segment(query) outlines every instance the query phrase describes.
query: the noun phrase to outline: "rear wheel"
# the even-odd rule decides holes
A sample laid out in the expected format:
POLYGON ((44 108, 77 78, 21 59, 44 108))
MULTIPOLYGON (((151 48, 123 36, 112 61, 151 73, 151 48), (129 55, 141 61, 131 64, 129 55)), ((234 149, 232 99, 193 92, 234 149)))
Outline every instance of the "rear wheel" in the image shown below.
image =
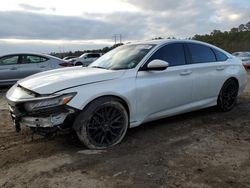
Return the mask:
POLYGON ((101 98, 94 101, 89 105, 87 107, 82 113, 80 113, 75 122, 74 126, 76 130, 78 137, 88 148, 93 149, 105 149, 115 145, 119 143, 124 137, 126 133, 128 126, 129 120, 127 111, 121 103, 120 101, 115 98, 109 97, 104 97, 106 98, 101 98))
POLYGON ((233 79, 228 79, 224 84, 220 92, 218 99, 217 106, 218 106, 220 110, 224 111, 228 111, 232 110, 235 105, 237 101, 238 91, 239 89, 237 81, 236 81, 233 79))

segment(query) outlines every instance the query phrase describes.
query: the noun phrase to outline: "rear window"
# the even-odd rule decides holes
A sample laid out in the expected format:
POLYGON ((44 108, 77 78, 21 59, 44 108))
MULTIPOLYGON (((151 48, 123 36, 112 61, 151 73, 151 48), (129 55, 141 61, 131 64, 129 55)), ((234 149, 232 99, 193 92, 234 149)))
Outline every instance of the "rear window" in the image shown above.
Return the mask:
POLYGON ((100 54, 88 54, 87 57, 90 58, 96 58, 100 57, 100 54))
POLYGON ((210 47, 204 45, 198 44, 188 44, 188 47, 191 55, 191 59, 192 63, 196 64, 197 63, 201 63, 216 62, 216 58, 214 53, 210 47))
POLYGON ((220 50, 213 49, 214 52, 216 56, 217 61, 226 61, 228 58, 224 53, 219 51, 220 50))

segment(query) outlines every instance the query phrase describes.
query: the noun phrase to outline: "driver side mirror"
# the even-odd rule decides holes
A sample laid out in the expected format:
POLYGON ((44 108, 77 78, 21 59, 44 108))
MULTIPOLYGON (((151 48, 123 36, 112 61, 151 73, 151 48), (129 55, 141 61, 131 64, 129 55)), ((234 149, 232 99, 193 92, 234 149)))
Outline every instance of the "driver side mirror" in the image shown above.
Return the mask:
POLYGON ((148 64, 146 68, 147 71, 161 71, 165 70, 169 67, 169 63, 165 61, 157 59, 154 60, 149 63, 148 64))

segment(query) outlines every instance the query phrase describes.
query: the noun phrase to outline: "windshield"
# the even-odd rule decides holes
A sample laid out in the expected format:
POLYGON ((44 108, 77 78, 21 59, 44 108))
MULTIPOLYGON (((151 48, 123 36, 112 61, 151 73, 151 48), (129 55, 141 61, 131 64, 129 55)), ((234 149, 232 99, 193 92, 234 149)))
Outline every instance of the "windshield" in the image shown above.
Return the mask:
POLYGON ((141 44, 136 44, 134 45, 126 45, 118 47, 104 55, 90 65, 88 66, 90 67, 94 67, 108 69, 114 70, 125 69, 131 69, 136 67, 139 63, 145 56, 155 45, 141 44))
POLYGON ((85 54, 80 55, 82 56, 78 56, 81 58, 87 55, 85 54))

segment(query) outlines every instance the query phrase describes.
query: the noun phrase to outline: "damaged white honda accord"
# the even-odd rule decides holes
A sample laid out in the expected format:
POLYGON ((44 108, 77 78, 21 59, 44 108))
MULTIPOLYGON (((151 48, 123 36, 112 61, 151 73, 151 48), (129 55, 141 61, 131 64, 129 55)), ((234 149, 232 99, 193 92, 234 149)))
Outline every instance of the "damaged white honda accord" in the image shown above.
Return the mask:
POLYGON ((212 45, 196 41, 186 40, 156 40, 154 41, 137 43, 124 45, 109 52, 87 67, 77 67, 48 71, 34 75, 20 81, 11 88, 6 95, 13 120, 18 132, 23 125, 30 127, 33 131, 44 134, 49 134, 64 128, 73 128, 82 142, 89 148, 96 149, 104 149, 118 144, 124 137, 128 128, 134 127, 150 121, 187 112, 217 105, 222 111, 230 111, 237 102, 237 98, 243 91, 247 83, 247 74, 240 60, 226 52, 212 45))

